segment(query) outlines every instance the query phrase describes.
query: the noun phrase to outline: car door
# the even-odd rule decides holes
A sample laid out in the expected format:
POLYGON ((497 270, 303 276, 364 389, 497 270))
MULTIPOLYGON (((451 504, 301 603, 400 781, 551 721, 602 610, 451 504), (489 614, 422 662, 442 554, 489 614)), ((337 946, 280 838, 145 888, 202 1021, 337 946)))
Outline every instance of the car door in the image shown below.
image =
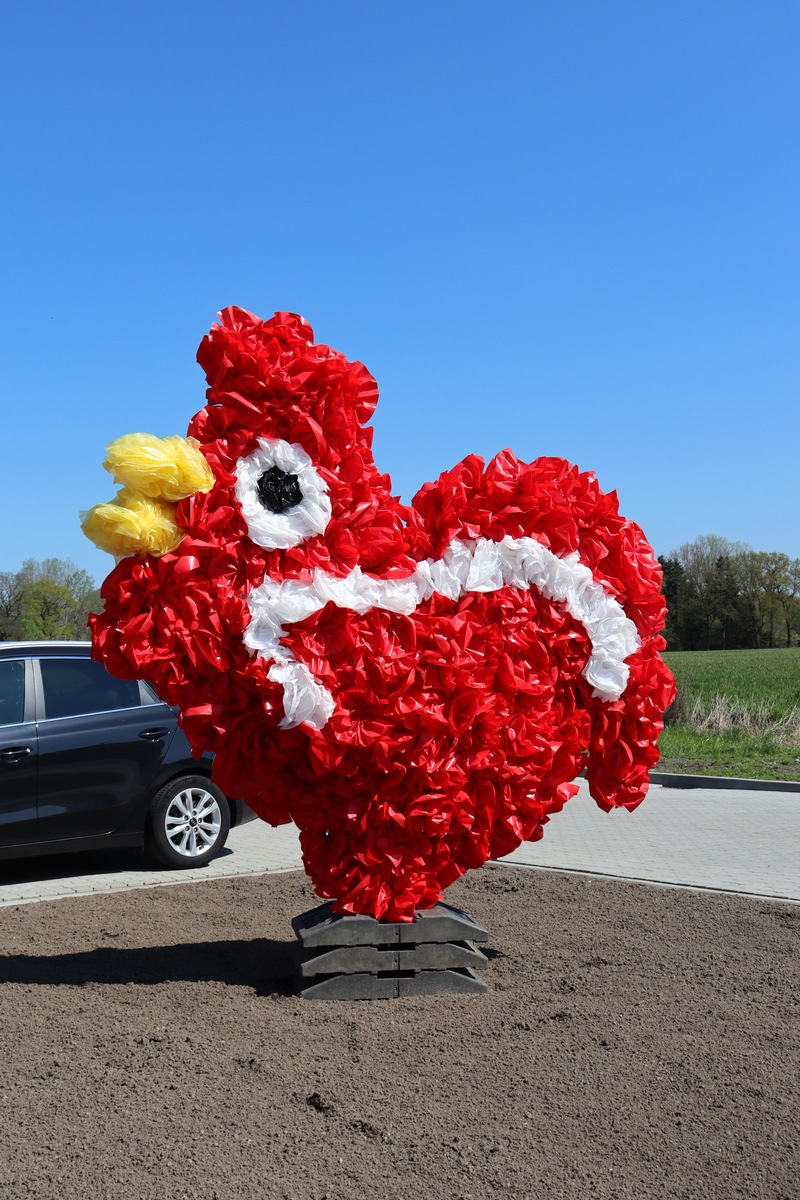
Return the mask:
POLYGON ((0 659, 0 846, 18 845, 35 842, 37 838, 36 784, 37 776, 37 732, 34 718, 34 695, 32 681, 32 666, 29 659, 19 658, 0 659))
POLYGON ((40 841, 98 835, 141 827, 144 803, 150 793, 175 730, 175 718, 166 705, 155 703, 143 684, 113 678, 101 664, 86 657, 42 656, 36 664, 39 722, 38 816, 40 841))

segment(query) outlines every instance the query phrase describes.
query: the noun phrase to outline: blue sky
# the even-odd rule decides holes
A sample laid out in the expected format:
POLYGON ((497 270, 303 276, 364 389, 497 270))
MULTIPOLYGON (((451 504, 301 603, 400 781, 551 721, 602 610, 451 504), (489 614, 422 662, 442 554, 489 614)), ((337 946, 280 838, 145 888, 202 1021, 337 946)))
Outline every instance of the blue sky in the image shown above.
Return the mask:
POLYGON ((381 386, 374 454, 404 498, 472 451, 488 457, 508 445, 523 459, 559 454, 596 473, 661 554, 706 532, 799 556, 798 410, 800 7, 792 0, 603 1, 336 3, 88 2, 8 6, 4 12, 2 248, 2 569, 16 570, 24 557, 68 556, 100 581, 112 563, 80 534, 77 511, 114 494, 101 463, 105 444, 123 431, 182 432, 203 401, 204 380, 193 355, 219 308, 234 303, 267 317, 277 308, 301 312, 319 339, 366 363, 381 386))

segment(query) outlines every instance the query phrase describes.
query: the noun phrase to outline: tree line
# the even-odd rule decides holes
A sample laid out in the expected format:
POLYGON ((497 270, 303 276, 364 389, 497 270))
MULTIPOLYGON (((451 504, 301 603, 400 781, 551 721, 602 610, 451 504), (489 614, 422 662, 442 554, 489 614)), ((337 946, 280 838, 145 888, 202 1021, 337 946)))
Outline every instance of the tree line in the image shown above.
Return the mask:
POLYGON ((26 560, 18 572, 0 571, 0 640, 88 640, 87 616, 91 611, 100 611, 102 604, 99 591, 86 571, 78 568, 69 560, 50 558, 39 561, 31 558, 26 560))
POLYGON ((800 561, 782 553, 755 551, 748 545, 711 534, 700 537, 659 558, 664 574, 663 590, 668 608, 666 632, 668 650, 738 649, 797 645, 800 628, 800 561))

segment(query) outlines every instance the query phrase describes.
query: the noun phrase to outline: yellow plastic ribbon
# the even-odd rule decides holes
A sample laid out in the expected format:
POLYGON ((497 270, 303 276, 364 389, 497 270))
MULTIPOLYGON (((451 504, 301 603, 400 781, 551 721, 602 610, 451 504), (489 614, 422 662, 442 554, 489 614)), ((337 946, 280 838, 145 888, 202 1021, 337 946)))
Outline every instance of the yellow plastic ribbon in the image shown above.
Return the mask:
POLYGON ((176 435, 162 439, 146 433, 133 433, 118 438, 108 446, 103 465, 123 487, 111 502, 96 505, 81 517, 82 531, 100 548, 118 557, 152 554, 159 557, 176 548, 185 535, 175 519, 176 502, 199 492, 208 492, 214 486, 214 476, 196 441, 176 435))

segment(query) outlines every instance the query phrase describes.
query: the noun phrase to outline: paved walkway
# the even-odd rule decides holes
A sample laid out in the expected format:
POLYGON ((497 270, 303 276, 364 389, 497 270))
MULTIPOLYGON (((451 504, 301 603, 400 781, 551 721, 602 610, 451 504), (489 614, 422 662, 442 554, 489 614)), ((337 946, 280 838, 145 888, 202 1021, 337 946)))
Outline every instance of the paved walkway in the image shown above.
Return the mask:
POLYGON ((676 789, 653 785, 643 804, 632 813, 619 809, 606 814, 594 804, 585 786, 546 827, 542 841, 524 844, 504 861, 517 865, 573 871, 635 881, 776 898, 800 903, 800 795, 794 793, 696 788, 676 789))
POLYGON ((62 855, 0 863, 0 906, 116 891, 131 888, 162 886, 268 872, 295 870, 302 867, 297 829, 292 825, 273 828, 260 821, 253 821, 230 832, 224 852, 206 867, 181 870, 162 869, 151 862, 142 851, 122 850, 62 855))
MULTIPOLYGON (((503 861, 522 867, 571 871, 645 883, 706 889, 800 903, 800 794, 712 789, 674 789, 653 785, 645 802, 632 814, 620 809, 606 815, 596 807, 583 783, 580 792, 548 825, 540 843, 527 843, 503 861)), ((142 853, 130 851, 60 856, 0 864, 0 906, 141 887, 161 886, 231 876, 298 869, 302 865, 296 829, 291 825, 273 829, 257 821, 232 831, 224 854, 204 869, 165 872, 151 865, 142 853)))

